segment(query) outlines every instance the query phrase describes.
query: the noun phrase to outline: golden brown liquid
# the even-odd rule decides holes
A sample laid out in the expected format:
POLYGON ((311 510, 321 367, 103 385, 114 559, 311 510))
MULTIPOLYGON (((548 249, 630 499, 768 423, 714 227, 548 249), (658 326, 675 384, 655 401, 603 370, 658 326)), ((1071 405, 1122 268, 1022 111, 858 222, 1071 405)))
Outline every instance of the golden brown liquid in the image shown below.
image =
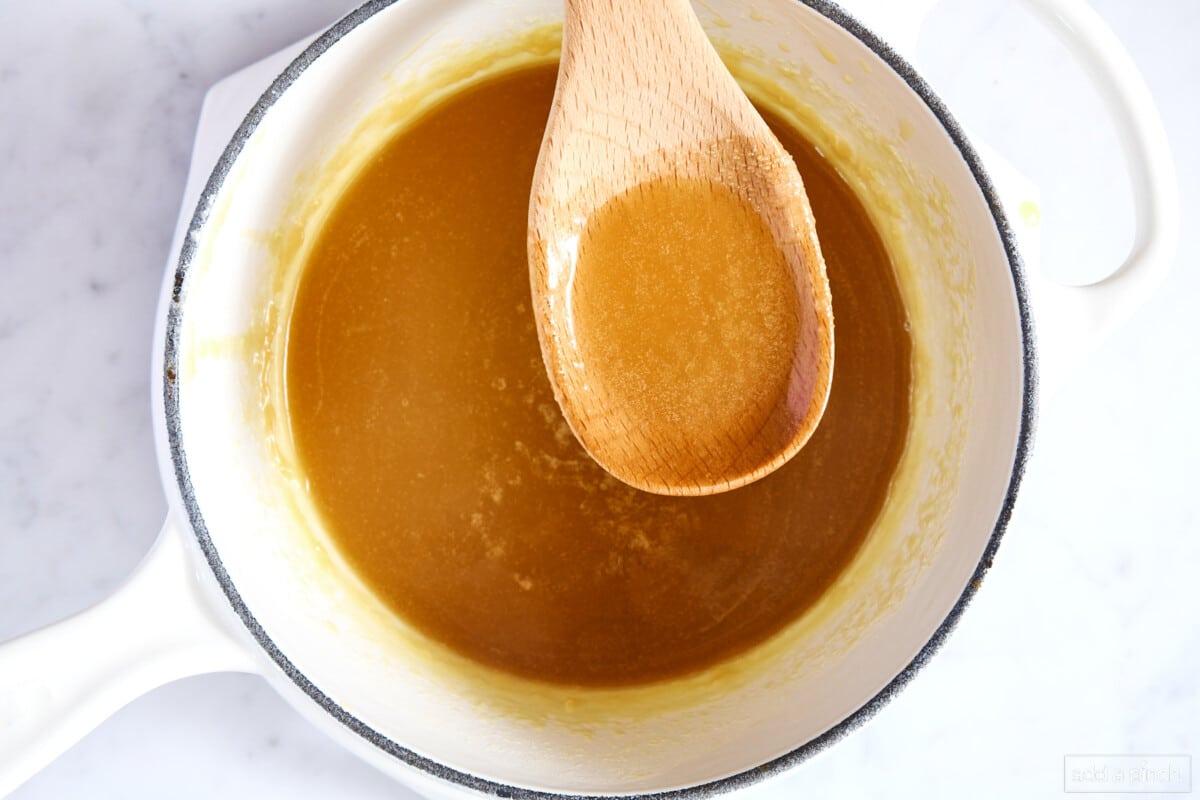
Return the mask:
POLYGON ((808 608, 854 556, 881 507, 907 430, 910 365, 904 312, 887 255, 859 202, 818 153, 794 133, 774 125, 805 179, 827 265, 838 326, 837 363, 827 411, 807 447, 775 474, 737 491, 707 497, 671 498, 637 491, 611 478, 583 452, 561 417, 545 373, 530 307, 526 238, 528 191, 555 84, 554 64, 503 75, 458 94, 395 137, 348 190, 328 220, 303 274, 290 324, 287 357, 287 406, 295 442, 313 499, 342 554, 380 598, 411 624, 471 659, 529 677, 570 684, 619 685, 670 677, 711 665, 769 637, 808 608))
POLYGON ((588 218, 580 238, 570 294, 571 325, 590 391, 605 399, 610 424, 617 430, 644 432, 646 446, 668 455, 674 476, 684 481, 707 481, 715 477, 709 455, 732 446, 737 450, 729 467, 750 469, 769 460, 790 439, 791 429, 782 429, 779 437, 762 437, 764 426, 782 410, 792 366, 798 326, 796 288, 786 260, 763 216, 732 189, 711 181, 658 179, 638 185, 608 201, 588 218))

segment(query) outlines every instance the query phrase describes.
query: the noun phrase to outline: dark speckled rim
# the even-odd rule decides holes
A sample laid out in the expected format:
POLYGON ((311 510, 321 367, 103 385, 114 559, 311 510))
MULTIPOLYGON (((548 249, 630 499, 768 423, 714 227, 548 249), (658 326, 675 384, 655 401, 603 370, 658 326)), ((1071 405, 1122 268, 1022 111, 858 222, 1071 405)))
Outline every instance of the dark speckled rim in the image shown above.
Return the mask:
MULTIPOLYGON (((210 537, 191 484, 181 427, 179 392, 175 377, 179 372, 178 351, 184 296, 199 237, 218 193, 238 155, 273 103, 318 57, 349 32, 397 0, 371 0, 332 26, 287 67, 254 105, 224 151, 204 189, 190 223, 178 261, 166 325, 163 388, 168 439, 178 485, 195 537, 229 603, 267 654, 296 686, 341 724, 376 747, 407 764, 446 781, 495 796, 525 800, 594 797, 600 795, 568 795, 531 790, 487 780, 424 758, 366 725, 319 690, 275 644, 244 603, 210 537)), ((915 71, 880 39, 828 0, 798 0, 854 35, 894 69, 923 100, 957 146, 987 202, 1009 261, 1020 316, 1024 372, 1021 423, 1010 482, 991 536, 971 579, 943 622, 913 660, 878 694, 824 734, 769 762, 734 775, 692 787, 625 797, 650 798, 703 798, 747 787, 798 765, 858 728, 906 686, 942 645, 959 620, 989 569, 1010 518, 1031 447, 1037 387, 1035 352, 1024 271, 1013 236, 995 192, 977 156, 948 110, 915 71)))

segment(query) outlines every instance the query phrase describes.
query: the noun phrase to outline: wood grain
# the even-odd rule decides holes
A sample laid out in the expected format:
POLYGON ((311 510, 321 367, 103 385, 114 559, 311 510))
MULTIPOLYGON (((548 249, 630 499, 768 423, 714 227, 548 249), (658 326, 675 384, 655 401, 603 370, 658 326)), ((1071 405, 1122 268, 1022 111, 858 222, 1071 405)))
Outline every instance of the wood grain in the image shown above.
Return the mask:
POLYGON ((529 222, 529 260, 533 304, 543 357, 558 402, 571 429, 590 454, 614 476, 638 488, 666 495, 701 495, 730 490, 771 473, 803 447, 818 424, 828 398, 833 366, 833 319, 829 287, 807 195, 797 168, 719 59, 687 0, 630 3, 617 0, 567 0, 557 88, 532 185, 529 222), (796 323, 792 366, 776 414, 748 423, 753 429, 716 431, 683 445, 658 439, 652 425, 631 430, 627 419, 604 392, 591 391, 569 320, 575 255, 584 221, 612 198, 642 184, 662 180, 713 180, 733 189, 766 220, 794 278, 796 323))

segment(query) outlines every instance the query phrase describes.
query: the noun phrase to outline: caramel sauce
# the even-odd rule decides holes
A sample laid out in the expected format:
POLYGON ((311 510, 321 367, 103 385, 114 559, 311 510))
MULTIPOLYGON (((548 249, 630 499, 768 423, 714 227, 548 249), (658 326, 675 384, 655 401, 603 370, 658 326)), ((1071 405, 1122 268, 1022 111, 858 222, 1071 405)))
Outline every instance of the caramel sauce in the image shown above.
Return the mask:
POLYGON ((661 178, 635 186, 610 200, 589 217, 579 238, 577 260, 570 278, 570 334, 575 336, 588 391, 604 398, 612 426, 627 433, 630 445, 668 454, 674 474, 682 480, 708 482, 723 475, 722 469, 748 470, 771 459, 791 437, 791 412, 785 407, 799 324, 796 291, 788 264, 763 216, 731 188, 715 182, 661 178), (710 464, 711 453, 732 450, 731 464, 710 464), (779 435, 761 436, 769 424, 779 435))
POLYGON ((531 178, 553 93, 556 66, 550 63, 497 76, 455 95, 396 135, 339 200, 312 251, 297 293, 288 331, 286 405, 296 449, 313 500, 335 544, 369 587, 409 625, 477 662, 526 677, 573 685, 626 685, 673 677, 715 664, 762 641, 805 612, 858 551, 882 505, 905 442, 909 414, 910 348, 902 305, 888 256, 860 203, 819 153, 792 131, 772 125, 804 175, 831 283, 839 347, 832 391, 822 422, 805 448, 781 470, 747 487, 710 497, 674 498, 640 492, 613 479, 584 453, 561 417, 543 367, 529 300, 526 229, 531 178))

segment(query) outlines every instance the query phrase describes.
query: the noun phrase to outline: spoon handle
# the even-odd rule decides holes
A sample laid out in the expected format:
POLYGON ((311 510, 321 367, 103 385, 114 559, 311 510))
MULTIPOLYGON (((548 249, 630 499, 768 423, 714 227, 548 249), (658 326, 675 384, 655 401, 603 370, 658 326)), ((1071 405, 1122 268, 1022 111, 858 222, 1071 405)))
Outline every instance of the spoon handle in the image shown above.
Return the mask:
MULTIPOLYGON (((688 0, 660 0, 632 3, 619 0, 565 0, 562 55, 551 125, 548 131, 550 149, 555 149, 555 118, 571 120, 572 134, 592 140, 584 150, 587 164, 604 159, 616 173, 653 154, 688 148, 698 142, 750 136, 774 141, 771 133, 721 61, 688 0)), ((557 166, 572 174, 575 166, 568 161, 557 166)))
MULTIPOLYGON (((598 43, 594 55, 624 64, 671 64, 670 60, 653 58, 683 39, 698 37, 707 43, 707 37, 688 0, 658 0, 631 3, 626 0, 565 0, 564 17, 564 42, 569 37, 577 37, 580 44, 593 39, 598 43), (634 53, 653 57, 632 61, 620 58, 634 53)), ((564 45, 565 53, 573 49, 564 45)))

